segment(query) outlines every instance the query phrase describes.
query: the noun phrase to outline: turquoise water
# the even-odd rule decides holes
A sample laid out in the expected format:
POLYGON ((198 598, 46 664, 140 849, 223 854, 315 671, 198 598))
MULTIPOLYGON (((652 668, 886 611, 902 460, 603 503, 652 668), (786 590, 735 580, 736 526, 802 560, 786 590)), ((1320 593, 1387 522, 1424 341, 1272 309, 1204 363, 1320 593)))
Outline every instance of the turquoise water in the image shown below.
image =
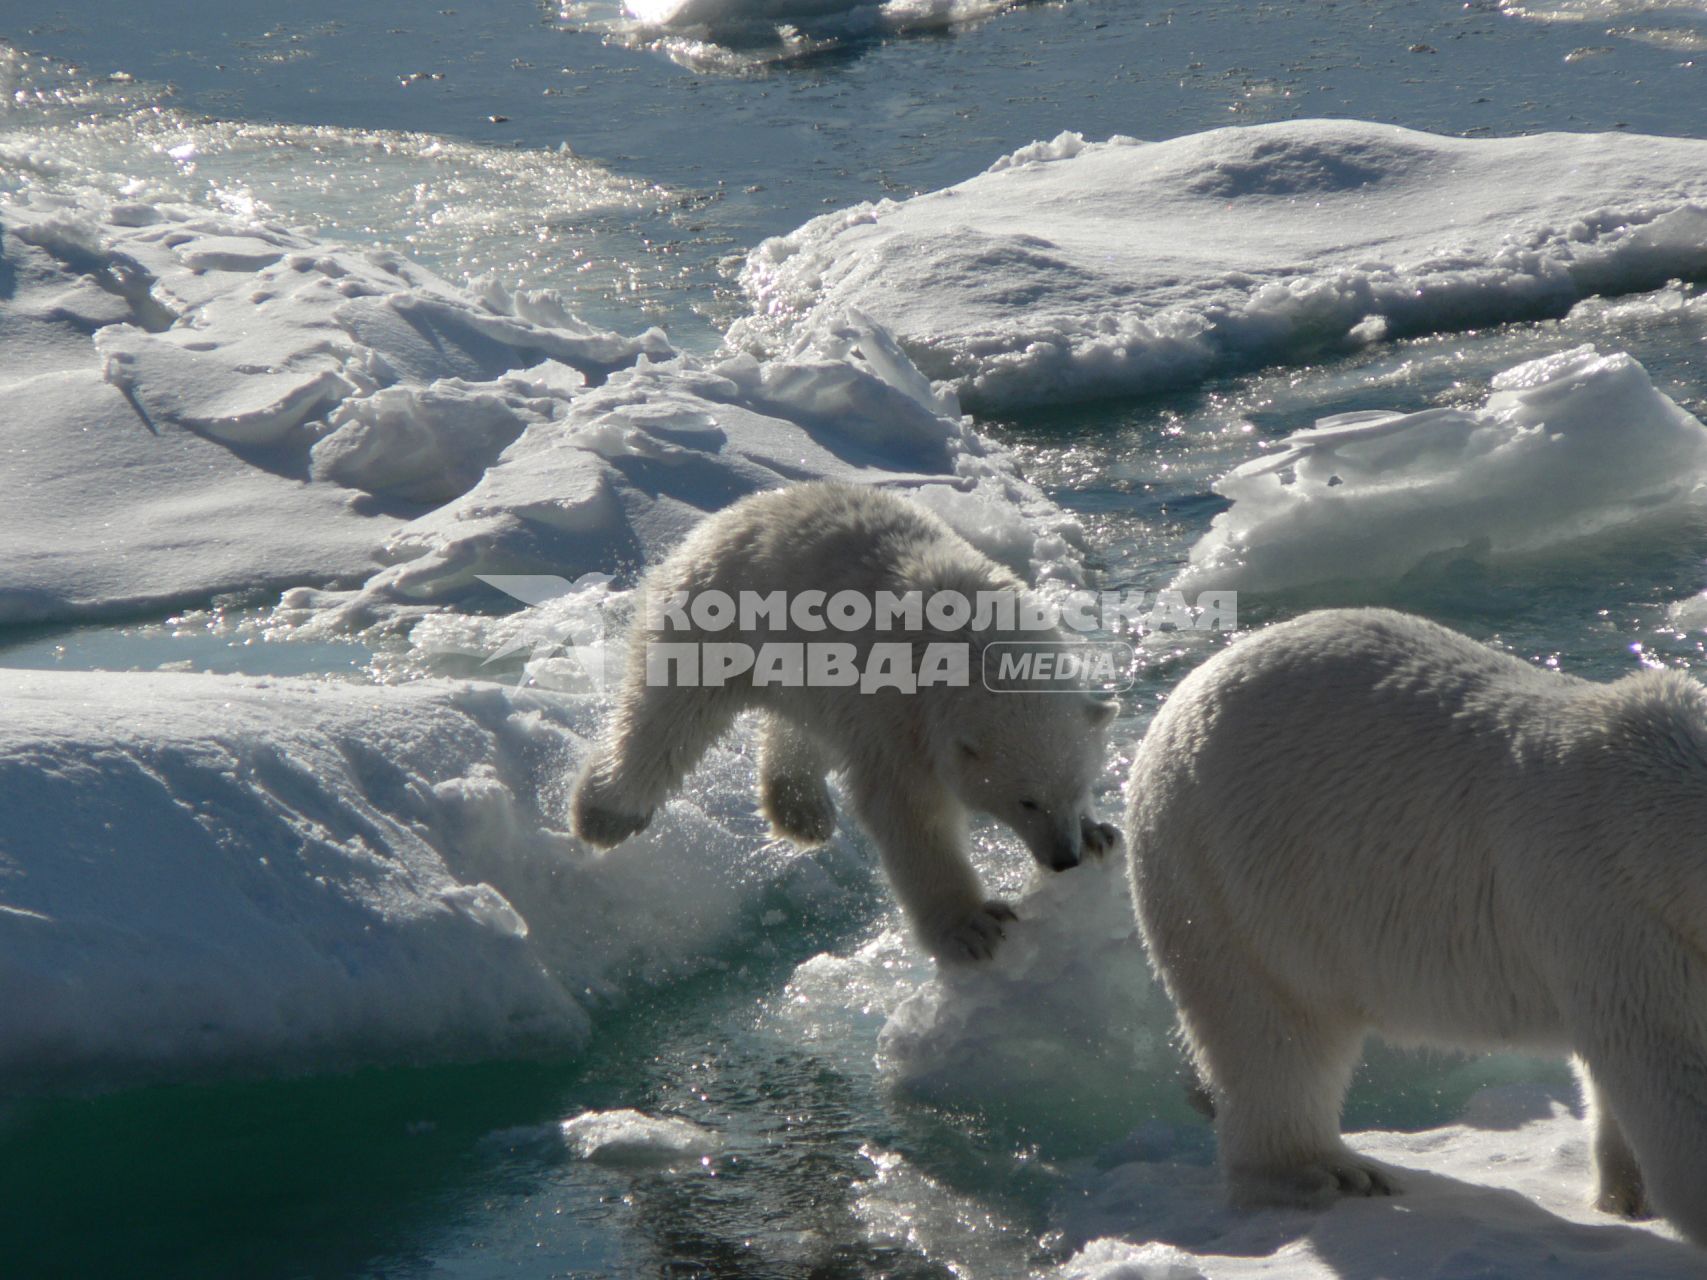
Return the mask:
MULTIPOLYGON (((707 346, 735 312, 729 257, 826 209, 966 178, 1001 153, 1064 128, 1165 137, 1231 122, 1338 114, 1461 133, 1626 127, 1665 133, 1707 133, 1706 64, 1675 46, 1517 20, 1481 3, 1155 5, 1115 0, 1030 5, 960 33, 857 44, 799 64, 717 76, 606 43, 531 0, 469 5, 304 2, 282 15, 269 6, 164 0, 140 6, 93 0, 68 13, 0 1, 0 38, 56 61, 30 72, 53 92, 0 116, 102 173, 150 172, 213 200, 243 185, 281 213, 351 238, 401 241, 452 276, 488 269, 570 290, 590 320, 626 329, 657 321, 688 345, 707 346), (449 160, 362 143, 368 130, 410 131, 467 144, 449 160), (395 197, 431 179, 478 216, 446 224, 395 197), (160 129, 192 132, 204 145, 195 167, 160 158, 160 129)), ((874 1063, 881 1008, 839 1009, 831 1040, 808 1040, 779 1012, 797 965, 825 951, 844 955, 898 925, 870 864, 855 862, 857 912, 770 926, 716 969, 604 1014, 588 1051, 572 1059, 381 1068, 309 1079, 190 1081, 83 1097, 0 1100, 0 1274, 87 1276, 925 1276, 1022 1274, 1061 1256, 1050 1207, 1147 1120, 1174 1125, 1180 1158, 1208 1161, 1211 1146, 1172 1069, 1135 1074, 1124 1088, 960 1107, 897 1092, 874 1063), (573 1160, 551 1126, 583 1109, 618 1107, 686 1117, 722 1133, 726 1146, 706 1164, 634 1172, 573 1160)), ((1169 580, 1222 504, 1208 485, 1255 446, 1330 413, 1479 402, 1493 374, 1532 355, 1591 340, 1632 351, 1680 404, 1707 413, 1707 335, 1696 317, 1580 318, 1389 344, 1319 363, 1228 378, 1167 399, 1098 404, 982 424, 1021 453, 1030 474, 1085 521, 1105 582, 1153 589, 1169 580)), ((1524 655, 1604 678, 1649 662, 1701 664, 1703 639, 1671 630, 1663 607, 1707 585, 1707 527, 1683 522, 1542 563, 1455 567, 1381 590, 1244 600, 1246 623, 1284 616, 1314 604, 1375 598, 1417 609, 1524 655)), ((261 599, 96 627, 0 632, 0 665, 397 678, 382 647, 269 635, 261 599)), ((1450 1121, 1479 1086, 1520 1078, 1566 1089, 1561 1065, 1381 1053, 1363 1069, 1347 1123, 1419 1127, 1450 1121)), ((1204 651, 1153 662, 1122 719, 1117 750, 1128 753, 1157 700, 1204 651)), ((997 854, 996 882, 1022 874, 1010 851, 997 854)), ((899 970, 890 998, 919 979, 899 970)))

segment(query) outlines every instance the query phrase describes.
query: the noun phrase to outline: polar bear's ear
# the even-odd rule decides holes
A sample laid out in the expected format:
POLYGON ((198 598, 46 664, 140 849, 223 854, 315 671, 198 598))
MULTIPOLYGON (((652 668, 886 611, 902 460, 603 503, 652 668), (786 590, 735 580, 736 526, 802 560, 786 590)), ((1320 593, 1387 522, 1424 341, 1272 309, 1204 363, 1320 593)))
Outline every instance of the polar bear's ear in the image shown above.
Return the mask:
POLYGON ((1118 702, 1114 699, 1091 696, 1086 701, 1086 713, 1093 728, 1103 728, 1112 722, 1118 711, 1118 702))

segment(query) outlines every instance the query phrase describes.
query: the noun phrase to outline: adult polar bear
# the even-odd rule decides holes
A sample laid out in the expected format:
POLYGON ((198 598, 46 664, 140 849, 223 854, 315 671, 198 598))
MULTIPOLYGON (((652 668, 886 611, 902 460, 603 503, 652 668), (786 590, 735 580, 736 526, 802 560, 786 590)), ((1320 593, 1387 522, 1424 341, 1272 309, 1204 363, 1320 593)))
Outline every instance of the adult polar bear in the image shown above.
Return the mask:
POLYGON ((878 847, 884 870, 922 943, 941 960, 973 960, 990 955, 1013 911, 984 895, 967 855, 967 811, 991 815, 1017 831, 1040 864, 1061 871, 1118 843, 1115 828, 1094 818, 1090 789, 1103 768, 1104 737, 1116 705, 1062 688, 991 692, 979 676, 982 649, 995 641, 1060 639, 1059 635, 968 626, 952 631, 864 628, 852 632, 780 627, 677 630, 689 607, 672 619, 645 602, 782 591, 790 603, 808 593, 854 592, 868 602, 890 595, 953 593, 971 603, 984 591, 1023 595, 1024 585, 919 506, 872 488, 820 481, 749 496, 702 522, 644 582, 625 675, 607 732, 577 781, 572 803, 573 830, 591 844, 610 847, 640 830, 742 709, 767 712, 760 757, 762 807, 777 834, 809 846, 829 839, 836 821, 825 773, 843 771, 854 811, 878 847), (862 671, 874 645, 904 643, 914 650, 942 641, 966 646, 968 683, 902 689, 757 682, 752 671, 714 687, 649 679, 649 644, 806 644, 825 641, 853 645, 862 671))
POLYGON ((1126 818, 1134 892, 1151 959, 1179 1010, 1187 1043, 1214 1101, 1222 1165, 1236 1201, 1310 1204, 1339 1193, 1390 1191, 1385 1175, 1342 1143, 1339 1110, 1367 1030, 1401 1042, 1574 1052, 1582 1069, 1595 1123, 1600 1208, 1641 1217, 1650 1203, 1697 1243, 1707 1244, 1707 691, 1681 672, 1644 672, 1604 685, 1545 671, 1418 618, 1382 610, 1318 611, 1239 641, 1181 682, 1136 753, 1126 818))

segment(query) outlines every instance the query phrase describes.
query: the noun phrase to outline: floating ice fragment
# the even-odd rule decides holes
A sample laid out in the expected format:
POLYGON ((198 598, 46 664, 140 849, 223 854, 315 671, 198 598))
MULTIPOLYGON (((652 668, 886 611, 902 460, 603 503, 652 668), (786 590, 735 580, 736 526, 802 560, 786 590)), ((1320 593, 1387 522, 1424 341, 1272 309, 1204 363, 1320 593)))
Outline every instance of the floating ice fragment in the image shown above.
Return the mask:
POLYGON ((723 1145, 718 1135, 685 1119, 674 1117, 653 1117, 632 1109, 585 1112, 562 1123, 561 1131, 572 1152, 580 1158, 604 1164, 631 1167, 666 1166, 715 1154, 723 1145))

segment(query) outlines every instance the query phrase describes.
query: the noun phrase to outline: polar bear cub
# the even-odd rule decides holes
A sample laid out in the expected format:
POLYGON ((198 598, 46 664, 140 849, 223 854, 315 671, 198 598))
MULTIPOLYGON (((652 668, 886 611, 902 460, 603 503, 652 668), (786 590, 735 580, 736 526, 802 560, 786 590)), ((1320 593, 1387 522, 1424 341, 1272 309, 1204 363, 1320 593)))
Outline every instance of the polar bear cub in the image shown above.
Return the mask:
POLYGON ((571 819, 578 837, 608 847, 641 830, 741 710, 765 712, 759 765, 762 807, 776 834, 807 846, 828 840, 836 821, 826 773, 841 771, 853 811, 876 845, 887 876, 921 942, 942 961, 988 958, 1013 911, 986 896, 967 857, 969 812, 992 816, 1017 831, 1039 864, 1060 871, 1115 847, 1119 834, 1092 812, 1091 788, 1103 768, 1105 732, 1116 705, 1080 691, 990 691, 981 679, 981 654, 994 641, 1063 638, 980 627, 978 613, 946 631, 925 615, 833 630, 824 624, 824 601, 849 593, 868 602, 952 592, 971 602, 983 591, 1023 595, 1023 584, 921 507, 882 491, 846 484, 808 483, 747 497, 704 521, 643 583, 625 675, 606 734, 576 782, 571 819), (795 677, 762 660, 743 672, 732 658, 719 658, 718 683, 681 681, 656 655, 686 642, 705 650, 730 645, 773 654, 813 643, 851 646, 852 670, 871 670, 878 646, 904 646, 920 679, 916 692, 879 679, 869 687, 795 677), (782 622, 758 616, 707 629, 728 614, 694 612, 694 601, 778 593, 812 607, 782 622), (922 657, 931 650, 964 655, 964 679, 924 682, 922 657))
POLYGON ((1316 612, 1237 641, 1178 685, 1140 746, 1129 782, 1126 829, 1134 894, 1152 963, 1178 1008, 1187 1044, 1215 1106, 1221 1162, 1234 1198, 1247 1203, 1306 1203, 1391 1189, 1383 1171, 1347 1148, 1338 1130, 1342 1098, 1368 1030, 1405 1043, 1570 1052, 1577 1056, 1594 1120, 1600 1208, 1633 1217, 1657 1208, 1695 1242, 1707 1245, 1707 691, 1681 672, 1642 672, 1605 685, 1548 672, 1418 618, 1379 609, 1316 612))

